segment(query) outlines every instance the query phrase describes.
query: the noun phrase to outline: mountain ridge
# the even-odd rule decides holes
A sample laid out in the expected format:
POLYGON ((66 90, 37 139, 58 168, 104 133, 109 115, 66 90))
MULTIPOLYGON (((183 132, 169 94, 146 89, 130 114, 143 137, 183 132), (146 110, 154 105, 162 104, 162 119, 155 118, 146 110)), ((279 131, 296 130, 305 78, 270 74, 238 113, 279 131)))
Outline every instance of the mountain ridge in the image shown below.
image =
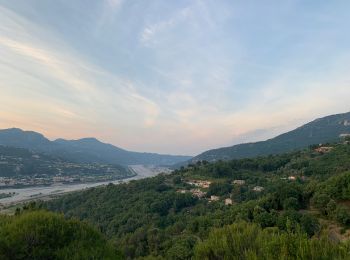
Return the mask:
POLYGON ((259 156, 263 156, 282 153, 304 148, 310 145, 335 141, 337 139, 343 134, 350 134, 350 112, 345 113, 336 114, 316 119, 295 129, 264 141, 252 142, 245 143, 208 150, 192 158, 188 163, 193 163, 204 160, 210 161, 236 159, 249 158, 259 156))
POLYGON ((22 148, 57 156, 81 163, 105 163, 125 165, 137 164, 154 165, 170 165, 185 161, 191 158, 190 156, 174 155, 140 152, 135 152, 126 150, 108 143, 104 143, 93 137, 82 138, 75 140, 68 140, 61 138, 51 141, 41 134, 33 131, 25 131, 19 128, 10 128, 6 129, 0 130, 0 145, 12 147, 22 148))

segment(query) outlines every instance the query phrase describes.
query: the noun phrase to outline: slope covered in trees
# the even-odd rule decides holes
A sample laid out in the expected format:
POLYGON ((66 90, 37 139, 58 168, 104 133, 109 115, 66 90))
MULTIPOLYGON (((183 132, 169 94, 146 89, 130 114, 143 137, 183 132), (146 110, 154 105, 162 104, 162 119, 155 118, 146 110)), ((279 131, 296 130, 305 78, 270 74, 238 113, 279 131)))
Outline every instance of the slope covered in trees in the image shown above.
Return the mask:
POLYGON ((33 177, 43 178, 55 176, 74 176, 78 177, 89 176, 100 176, 104 178, 109 175, 113 179, 120 179, 133 176, 133 173, 129 171, 129 169, 121 165, 99 164, 76 163, 63 159, 60 157, 39 153, 22 148, 18 148, 3 146, 0 145, 0 177, 16 178, 33 177))
POLYGON ((276 260, 285 259, 347 259, 349 256, 349 244, 345 244, 337 245, 333 243, 324 235, 319 238, 309 239, 306 235, 299 231, 295 232, 282 232, 275 228, 269 228, 263 229, 255 224, 249 224, 245 222, 238 223, 215 230, 210 233, 208 239, 198 244, 195 249, 195 259, 246 259, 276 260))
MULTIPOLYGON (((152 257, 160 259, 189 259, 195 257, 211 259, 222 259, 211 257, 210 248, 217 248, 212 240, 227 240, 230 232, 217 233, 216 229, 231 230, 229 224, 248 225, 247 229, 259 235, 249 249, 252 253, 244 259, 252 259, 261 253, 255 249, 259 247, 267 247, 262 255, 268 257, 277 248, 274 257, 281 257, 284 253, 285 259, 294 259, 299 256, 303 259, 317 259, 318 255, 317 248, 325 247, 330 249, 328 256, 341 259, 346 259, 345 255, 349 254, 349 250, 345 242, 327 236, 324 225, 329 221, 336 221, 336 225, 342 228, 345 236, 350 226, 346 220, 348 211, 340 210, 342 218, 333 216, 348 202, 348 177, 350 169, 350 146, 348 142, 343 142, 314 147, 293 153, 264 157, 208 163, 204 161, 194 164, 170 174, 119 185, 109 185, 104 188, 95 188, 82 192, 67 195, 44 204, 46 208, 63 213, 68 217, 77 217, 94 224, 115 243, 116 247, 129 259, 152 257), (330 213, 324 214, 318 204, 319 194, 329 196, 328 205, 332 199, 334 206, 329 208, 330 213), (270 237, 272 242, 268 245, 261 241, 270 237), (302 247, 293 251, 294 255, 289 251, 297 245, 302 247), (251 224, 236 224, 242 221, 251 224)), ((228 259, 234 259, 240 255, 239 251, 232 251, 228 259)), ((226 243, 227 249, 235 246, 226 243)))
POLYGON ((333 115, 318 119, 313 121, 294 130, 265 141, 235 145, 234 146, 215 149, 207 151, 191 159, 191 162, 194 162, 204 160, 210 161, 246 158, 250 158, 258 156, 263 156, 294 151, 298 149, 304 149, 310 145, 336 141, 342 135, 350 134, 350 111, 348 113, 333 115))

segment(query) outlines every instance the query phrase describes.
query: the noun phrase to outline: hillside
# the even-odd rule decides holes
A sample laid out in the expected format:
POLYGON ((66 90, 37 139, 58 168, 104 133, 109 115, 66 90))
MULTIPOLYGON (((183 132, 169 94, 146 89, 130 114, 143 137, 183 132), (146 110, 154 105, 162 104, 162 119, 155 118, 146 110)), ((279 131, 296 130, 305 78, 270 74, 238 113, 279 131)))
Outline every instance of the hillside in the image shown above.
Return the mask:
POLYGON ((58 139, 54 141, 51 141, 44 137, 42 134, 30 131, 25 131, 16 128, 0 130, 0 145, 20 148, 24 148, 39 152, 61 157, 79 163, 101 163, 127 165, 139 164, 152 165, 170 165, 188 160, 192 157, 186 156, 180 156, 166 155, 151 153, 141 153, 128 151, 109 144, 103 143, 94 138, 85 138, 77 140, 70 140, 58 139))
POLYGON ((318 119, 313 121, 294 130, 265 141, 235 145, 230 147, 220 148, 207 151, 193 158, 190 162, 195 162, 203 160, 209 161, 248 158, 273 154, 277 154, 305 148, 310 145, 331 142, 338 140, 340 135, 345 134, 350 134, 350 111, 348 113, 333 115, 318 119))
POLYGON ((350 145, 348 140, 341 142, 273 156, 231 160, 212 163, 200 162, 167 175, 163 175, 120 185, 112 185, 67 195, 43 204, 47 209, 63 213, 68 217, 76 217, 94 224, 115 243, 126 259, 144 259, 144 257, 163 259, 255 259, 260 256, 264 259, 283 259, 288 255, 290 259, 346 259, 350 252, 349 242, 350 232, 349 196, 350 170, 350 145), (336 227, 329 233, 330 226, 336 227))

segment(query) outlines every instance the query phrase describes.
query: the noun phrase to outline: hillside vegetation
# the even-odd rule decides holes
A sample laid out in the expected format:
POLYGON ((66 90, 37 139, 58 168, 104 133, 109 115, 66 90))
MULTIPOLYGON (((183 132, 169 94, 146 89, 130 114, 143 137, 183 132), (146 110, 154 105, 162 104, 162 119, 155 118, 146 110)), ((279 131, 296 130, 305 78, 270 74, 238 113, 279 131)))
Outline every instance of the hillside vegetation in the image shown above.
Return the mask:
POLYGON ((254 143, 249 143, 236 145, 229 147, 220 148, 207 151, 193 158, 190 162, 195 162, 205 160, 209 161, 248 158, 260 156, 266 156, 272 154, 276 154, 294 151, 300 149, 304 149, 310 145, 331 142, 339 140, 339 137, 343 135, 350 134, 350 112, 346 113, 329 116, 315 120, 296 129, 268 140, 254 143))
POLYGON ((269 228, 263 229, 256 224, 249 224, 245 222, 238 223, 215 230, 210 233, 208 239, 198 244, 195 249, 195 259, 254 259, 269 260, 292 259, 348 259, 349 255, 349 245, 338 246, 333 243, 325 236, 318 238, 309 239, 306 235, 299 231, 295 232, 282 232, 275 228, 269 228))
POLYGON ((350 146, 348 140, 340 143, 326 144, 287 154, 211 163, 202 161, 176 171, 169 175, 164 175, 120 185, 109 185, 104 188, 96 188, 64 196, 56 200, 44 203, 44 207, 54 211, 62 212, 68 217, 76 217, 87 221, 95 225, 111 240, 127 259, 189 259, 193 258, 216 259, 348 259, 350 253, 346 237, 350 225, 349 194, 350 166, 350 146), (337 226, 341 233, 336 238, 327 233, 327 225, 331 224, 337 226), (252 240, 244 240, 246 236, 252 240))
MULTIPOLYGON (((117 165, 94 163, 76 163, 55 156, 39 153, 22 148, 6 147, 0 145, 0 189, 9 188, 20 188, 34 186, 50 185, 60 183, 75 183, 80 182, 85 183, 92 182, 113 181, 134 176, 135 174, 125 166, 117 165)), ((0 195, 0 198, 6 195, 0 195)))

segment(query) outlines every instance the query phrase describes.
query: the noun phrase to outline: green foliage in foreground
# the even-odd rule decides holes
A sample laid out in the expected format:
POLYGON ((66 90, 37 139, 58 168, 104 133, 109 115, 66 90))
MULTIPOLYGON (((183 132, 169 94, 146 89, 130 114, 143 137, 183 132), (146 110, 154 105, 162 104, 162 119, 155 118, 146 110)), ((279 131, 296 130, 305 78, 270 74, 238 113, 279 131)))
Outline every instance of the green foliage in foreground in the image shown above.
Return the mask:
POLYGON ((16 216, 1 216, 0 221, 0 259, 9 259, 13 260, 20 259, 112 259, 120 259, 112 245, 96 230, 91 226, 76 220, 67 220, 61 215, 56 214, 43 211, 32 211, 22 213, 16 216))
POLYGON ((211 232, 208 239, 198 244, 195 249, 195 259, 205 260, 206 259, 257 259, 263 260, 302 259, 313 259, 317 260, 336 259, 350 259, 350 249, 349 244, 334 244, 324 236, 319 239, 310 239, 305 235, 299 232, 295 233, 289 232, 282 232, 275 228, 263 229, 255 224, 249 224, 245 222, 240 222, 211 232))

